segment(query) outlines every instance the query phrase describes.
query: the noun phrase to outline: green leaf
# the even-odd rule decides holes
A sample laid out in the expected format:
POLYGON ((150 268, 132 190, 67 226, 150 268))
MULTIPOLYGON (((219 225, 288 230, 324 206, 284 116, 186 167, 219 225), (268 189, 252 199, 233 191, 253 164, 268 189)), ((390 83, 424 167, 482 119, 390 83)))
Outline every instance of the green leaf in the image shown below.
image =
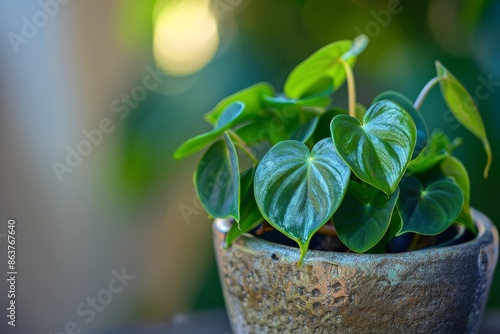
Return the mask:
POLYGON ((408 165, 416 142, 416 127, 411 117, 401 106, 390 101, 380 101, 371 106, 363 118, 363 125, 358 119, 345 115, 338 115, 331 121, 331 131, 333 140, 338 153, 358 178, 390 195, 394 192, 408 165))
POLYGON ((473 134, 482 141, 487 157, 487 161, 484 173, 484 177, 487 178, 492 161, 492 154, 490 145, 487 137, 485 128, 481 117, 473 99, 462 84, 438 61, 436 61, 436 70, 439 77, 444 78, 440 82, 441 91, 444 99, 450 110, 461 124, 473 134))
MULTIPOLYGON (((284 88, 284 93, 289 97, 293 99, 299 99, 326 89, 333 83, 330 93, 334 92, 342 85, 345 80, 346 76, 344 68, 340 60, 342 56, 348 52, 352 45, 352 41, 346 40, 336 42, 332 43, 320 49, 298 65, 290 74, 285 83, 284 88), (320 88, 315 87, 321 82, 320 88)), ((350 57, 347 61, 351 67, 355 64, 356 57, 350 57)))
MULTIPOLYGON (((226 237, 226 247, 228 247, 241 235, 252 230, 260 224, 264 219, 257 205, 255 200, 253 187, 249 187, 242 199, 241 203, 240 214, 241 218, 239 222, 235 222, 232 226, 226 237)), ((243 186, 244 179, 242 175, 241 182, 243 186)))
POLYGON ((397 233, 401 228, 401 218, 396 204, 392 214, 390 223, 386 233, 383 238, 379 242, 379 243, 369 250, 367 251, 368 253, 377 254, 385 253, 387 249, 388 244, 397 234, 397 233))
POLYGON ((241 173, 240 178, 240 182, 241 194, 246 194, 249 188, 252 186, 255 169, 255 168, 252 167, 241 173))
POLYGON ((357 253, 364 253, 378 244, 387 232, 399 193, 398 188, 389 197, 379 190, 366 184, 364 185, 351 181, 341 205, 335 213, 333 217, 333 221, 340 239, 348 248, 357 253))
POLYGON ((463 206, 457 221, 462 224, 468 229, 476 233, 476 227, 473 221, 470 210, 470 183, 468 174, 466 169, 464 165, 455 157, 451 156, 443 160, 440 165, 440 168, 444 175, 452 178, 455 182, 461 189, 464 197, 464 201, 463 206))
POLYGON ((435 235, 440 233, 447 229, 456 219, 460 213, 464 202, 464 197, 460 188, 456 183, 450 180, 439 180, 428 185, 425 189, 419 180, 415 177, 409 176, 400 181, 400 194, 398 202, 398 207, 402 220, 402 227, 397 236, 409 232, 413 232, 424 235, 435 235))
POLYGON ((267 83, 258 83, 229 96, 225 98, 221 101, 209 112, 204 115, 205 120, 211 124, 215 125, 223 112, 229 105, 235 102, 241 102, 245 104, 245 109, 240 120, 244 121, 252 119, 259 116, 264 116, 265 114, 263 110, 262 101, 263 96, 274 96, 274 90, 272 86, 267 83))
POLYGON ((315 116, 317 117, 314 117, 310 120, 306 122, 299 127, 291 134, 291 138, 289 139, 305 142, 311 137, 314 131, 315 130, 319 120, 319 116, 315 116))
POLYGON ((289 139, 289 132, 281 120, 276 117, 270 116, 267 118, 263 118, 247 124, 236 130, 237 135, 248 145, 252 146, 263 142, 267 142, 273 145, 281 141, 289 139))
POLYGON ((310 152, 306 145, 300 142, 291 140, 281 142, 271 148, 263 158, 257 168, 254 181, 255 198, 262 215, 273 227, 298 243, 301 250, 301 262, 307 251, 310 240, 313 234, 330 219, 339 206, 346 191, 350 175, 350 170, 340 158, 336 152, 332 140, 328 138, 318 142, 310 152))
POLYGON ((236 130, 236 132, 244 142, 251 146, 264 142, 268 142, 272 145, 276 144, 281 141, 292 139, 293 135, 297 137, 300 135, 299 130, 302 134, 302 139, 307 133, 307 128, 314 126, 314 119, 314 118, 318 117, 314 114, 297 114, 293 113, 276 111, 277 112, 272 112, 265 118, 260 118, 253 122, 247 124, 236 130))
POLYGON ((414 107, 412 103, 407 97, 400 93, 395 91, 387 91, 380 94, 375 98, 373 103, 383 100, 390 100, 398 104, 406 111, 410 114, 412 118, 415 123, 417 131, 417 138, 415 148, 413 152, 412 159, 415 159, 422 151, 426 146, 429 139, 429 135, 427 127, 425 122, 420 112, 414 107))
POLYGON ((224 133, 224 139, 216 141, 205 153, 202 157, 194 174, 194 182, 196 191, 202 205, 210 216, 217 218, 225 218, 232 217, 238 222, 240 218, 239 210, 240 192, 240 183, 239 168, 236 149, 228 135, 224 133))
POLYGON ((240 102, 236 102, 227 106, 222 113, 213 130, 207 133, 199 135, 188 140, 178 147, 174 154, 174 159, 180 159, 195 153, 209 145, 224 133, 229 128, 233 126, 239 119, 245 108, 244 104, 240 102))
POLYGON ((429 143, 422 152, 417 158, 411 161, 408 167, 408 171, 412 174, 420 174, 426 172, 430 170, 437 165, 443 160, 450 156, 453 150, 458 143, 457 142, 451 143, 449 139, 443 132, 439 131, 434 131, 431 136, 429 143))

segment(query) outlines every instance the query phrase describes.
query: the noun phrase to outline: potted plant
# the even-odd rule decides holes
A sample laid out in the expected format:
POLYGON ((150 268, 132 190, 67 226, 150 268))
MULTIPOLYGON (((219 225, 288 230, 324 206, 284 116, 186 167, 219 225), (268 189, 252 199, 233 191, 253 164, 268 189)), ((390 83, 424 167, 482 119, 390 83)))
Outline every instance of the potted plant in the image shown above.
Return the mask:
POLYGON ((284 93, 277 94, 268 83, 259 83, 224 99, 204 116, 214 130, 188 140, 177 149, 174 157, 181 158, 208 147, 195 170, 194 183, 200 201, 210 216, 214 218, 214 241, 223 289, 233 331, 239 333, 476 333, 486 301, 498 254, 498 234, 491 222, 482 214, 469 207, 470 185, 465 166, 452 154, 461 140, 451 141, 441 130, 430 133, 419 110, 430 90, 439 84, 444 99, 456 119, 483 143, 487 158, 485 178, 491 165, 491 150, 479 112, 463 85, 440 63, 436 62, 437 76, 429 81, 414 103, 398 92, 390 91, 377 95, 369 109, 357 102, 352 68, 369 41, 363 34, 353 41, 343 40, 327 45, 298 65, 290 74, 284 85, 284 93), (348 111, 331 107, 330 97, 346 80, 348 91, 348 111))

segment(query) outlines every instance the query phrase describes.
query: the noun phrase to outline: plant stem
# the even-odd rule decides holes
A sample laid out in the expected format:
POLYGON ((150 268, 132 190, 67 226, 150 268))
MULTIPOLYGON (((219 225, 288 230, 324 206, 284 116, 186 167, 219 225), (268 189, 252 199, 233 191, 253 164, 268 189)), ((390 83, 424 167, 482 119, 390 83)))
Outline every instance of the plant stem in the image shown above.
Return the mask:
POLYGON ((231 137, 236 140, 235 144, 240 148, 241 148, 244 153, 250 158, 255 165, 256 165, 260 162, 258 160, 251 151, 250 149, 240 136, 235 132, 229 128, 228 132, 231 137))
POLYGON ((356 106, 356 93, 355 82, 353 73, 352 69, 347 61, 342 58, 339 59, 339 60, 345 69, 348 89, 349 116, 356 117, 356 112, 355 114, 356 106))
POLYGON ((428 95, 431 90, 436 84, 445 79, 445 77, 441 76, 437 76, 433 78, 423 87, 423 88, 416 100, 414 104, 415 109, 419 110, 421 107, 425 99, 428 95))

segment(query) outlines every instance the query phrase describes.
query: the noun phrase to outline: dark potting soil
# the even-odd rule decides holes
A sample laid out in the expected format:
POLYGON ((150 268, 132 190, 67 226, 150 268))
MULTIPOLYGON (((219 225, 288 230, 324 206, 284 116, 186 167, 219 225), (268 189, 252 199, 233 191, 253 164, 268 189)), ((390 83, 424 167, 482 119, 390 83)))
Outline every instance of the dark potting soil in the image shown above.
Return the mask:
MULTIPOLYGON (((450 246, 469 241, 474 238, 474 234, 467 230, 460 232, 460 229, 455 226, 452 226, 440 234, 435 236, 420 236, 420 240, 417 247, 413 246, 414 250, 439 247, 450 246)), ((324 235, 317 232, 311 240, 308 249, 322 251, 351 252, 348 248, 342 244, 338 237, 330 235, 324 235)), ((393 238, 388 244, 384 253, 399 253, 408 251, 414 242, 415 234, 411 233, 407 233, 401 236, 393 238)), ((262 234, 256 233, 259 229, 258 228, 250 232, 250 233, 257 237, 267 241, 291 247, 298 248, 297 243, 276 230, 269 231, 262 234)), ((383 253, 379 250, 371 253, 383 253)))

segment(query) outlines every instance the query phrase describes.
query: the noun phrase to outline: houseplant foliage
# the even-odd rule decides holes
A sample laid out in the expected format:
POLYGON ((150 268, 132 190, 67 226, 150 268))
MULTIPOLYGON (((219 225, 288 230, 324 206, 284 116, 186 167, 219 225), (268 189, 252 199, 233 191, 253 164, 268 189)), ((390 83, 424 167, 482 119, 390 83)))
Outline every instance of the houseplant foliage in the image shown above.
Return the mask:
POLYGON ((487 162, 484 172, 486 178, 491 164, 491 151, 482 119, 471 97, 463 86, 440 62, 436 62, 436 77, 432 78, 414 102, 396 91, 381 92, 368 108, 357 103, 353 67, 368 43, 367 36, 361 35, 352 41, 342 40, 323 47, 293 69, 284 85, 283 93, 277 93, 268 83, 259 83, 225 98, 205 115, 205 120, 213 126, 213 130, 190 139, 180 146, 175 153, 175 158, 182 158, 206 148, 194 175, 194 184, 201 203, 211 217, 235 219, 226 239, 227 247, 241 234, 258 228, 278 230, 298 244, 303 259, 315 233, 333 234, 352 252, 386 252, 388 243, 394 238, 410 232, 413 239, 440 234, 454 224, 463 226, 472 233, 476 233, 469 206, 470 186, 467 171, 461 162, 451 154, 461 140, 452 141, 441 131, 429 132, 419 110, 430 90, 439 85, 444 101, 459 122, 482 142, 486 152, 487 162), (347 81, 349 110, 331 107, 331 97, 347 81))

